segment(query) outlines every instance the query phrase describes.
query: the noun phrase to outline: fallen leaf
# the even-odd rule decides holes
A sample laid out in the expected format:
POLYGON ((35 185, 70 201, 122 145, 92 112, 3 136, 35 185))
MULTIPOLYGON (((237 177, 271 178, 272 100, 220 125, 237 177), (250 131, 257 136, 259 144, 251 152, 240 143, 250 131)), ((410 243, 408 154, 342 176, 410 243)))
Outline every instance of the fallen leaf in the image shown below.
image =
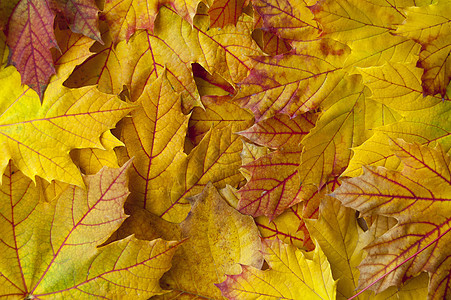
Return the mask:
POLYGON ((10 165, 4 176, 2 188, 2 200, 6 205, 2 205, 1 232, 3 258, 0 264, 2 282, 0 294, 8 297, 65 298, 89 299, 93 297, 106 298, 131 296, 137 299, 144 299, 166 292, 159 287, 159 280, 163 273, 170 268, 171 259, 179 243, 160 240, 148 241, 141 241, 131 236, 103 247, 98 248, 119 226, 126 217, 122 207, 128 194, 126 171, 131 163, 127 163, 120 169, 102 169, 98 174, 84 177, 87 190, 69 185, 58 198, 50 202, 39 202, 40 185, 36 186, 19 171, 10 165))
POLYGON ((227 280, 217 285, 221 290, 223 295, 229 299, 255 299, 255 297, 264 297, 268 299, 274 298, 295 299, 335 299, 336 289, 336 282, 333 280, 329 264, 324 254, 318 245, 316 247, 314 251, 306 253, 290 245, 288 245, 277 239, 275 240, 263 240, 263 255, 270 268, 269 270, 261 270, 251 266, 243 266, 243 272, 238 275, 228 275, 227 280))
POLYGON ((428 297, 443 298, 446 293, 446 288, 440 290, 439 294, 430 288, 438 286, 445 277, 449 276, 449 272, 443 272, 440 268, 443 264, 447 265, 448 250, 447 246, 450 242, 448 215, 448 203, 451 193, 450 187, 451 177, 449 156, 444 153, 441 147, 432 148, 415 144, 410 144, 400 139, 393 141, 392 148, 394 152, 401 160, 404 166, 402 171, 393 171, 380 167, 367 167, 361 176, 344 181, 341 187, 335 190, 332 195, 341 201, 344 205, 358 210, 365 215, 376 214, 397 218, 398 224, 365 248, 368 254, 360 266, 359 288, 365 288, 370 282, 375 282, 370 288, 378 293, 394 285, 398 285, 404 280, 412 277, 422 271, 427 271, 434 280, 429 286, 428 297))

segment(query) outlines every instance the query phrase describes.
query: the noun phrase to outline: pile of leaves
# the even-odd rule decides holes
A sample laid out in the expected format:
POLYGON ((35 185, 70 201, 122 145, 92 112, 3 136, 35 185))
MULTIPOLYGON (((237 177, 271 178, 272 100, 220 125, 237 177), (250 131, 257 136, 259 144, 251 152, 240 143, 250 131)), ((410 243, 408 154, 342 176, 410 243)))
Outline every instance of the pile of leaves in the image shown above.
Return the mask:
POLYGON ((1 0, 0 5, 0 169, 2 173, 0 203, 0 296, 10 299, 368 299, 450 299, 451 295, 451 87, 451 0, 362 1, 358 0, 95 0, 1 0))

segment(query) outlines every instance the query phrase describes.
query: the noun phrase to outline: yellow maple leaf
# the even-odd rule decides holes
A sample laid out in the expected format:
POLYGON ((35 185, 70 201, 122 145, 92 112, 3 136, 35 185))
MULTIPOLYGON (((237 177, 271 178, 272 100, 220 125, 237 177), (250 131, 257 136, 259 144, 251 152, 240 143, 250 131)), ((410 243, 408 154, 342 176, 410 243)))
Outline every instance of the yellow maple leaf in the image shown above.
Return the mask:
POLYGON ((362 176, 346 180, 332 195, 338 199, 345 205, 358 210, 365 215, 376 214, 397 218, 398 224, 365 248, 369 253, 360 266, 359 288, 364 288, 371 282, 371 289, 377 292, 382 291, 393 285, 400 285, 403 279, 412 277, 422 271, 428 271, 433 280, 429 285, 428 297, 438 299, 444 297, 447 288, 443 285, 443 279, 449 275, 449 246, 451 236, 447 234, 451 229, 449 223, 449 202, 451 195, 451 184, 450 157, 443 152, 441 147, 432 148, 415 144, 410 144, 402 140, 392 140, 392 148, 394 152, 401 160, 404 166, 402 171, 393 171, 380 167, 366 167, 362 176))
POLYGON ((93 43, 90 39, 74 34, 65 34, 67 48, 61 48, 66 52, 55 60, 56 73, 51 79, 41 105, 38 95, 28 87, 21 85, 20 75, 14 67, 0 68, 0 81, 2 92, 0 96, 0 116, 1 149, 2 157, 0 161, 0 170, 4 171, 10 158, 26 176, 33 178, 38 175, 49 181, 54 179, 73 184, 83 186, 83 182, 79 171, 70 159, 69 151, 76 148, 104 148, 99 139, 102 133, 114 127, 116 123, 132 109, 131 105, 121 101, 117 97, 99 92, 95 87, 85 87, 72 90, 61 85, 76 65, 84 60, 89 54, 89 46, 93 43))
POLYGON ((0 276, 1 280, 0 295, 10 297, 50 299, 65 299, 69 298, 88 299, 95 297, 132 297, 136 299, 146 299, 153 295, 164 293, 158 282, 163 273, 170 268, 171 259, 180 242, 167 242, 160 239, 152 241, 142 241, 130 236, 122 240, 98 248, 120 225, 126 217, 122 206, 128 194, 126 172, 131 163, 126 163, 121 169, 105 168, 95 175, 84 177, 87 191, 75 186, 67 186, 58 198, 49 202, 39 201, 43 186, 34 184, 19 171, 10 165, 5 173, 2 186, 1 201, 8 204, 1 207, 0 229, 2 258, 0 262, 0 276), (146 289, 141 289, 144 284, 146 289))
POLYGON ((269 270, 260 270, 250 266, 243 266, 243 272, 238 275, 231 275, 227 276, 227 280, 217 285, 228 299, 255 299, 256 296, 262 299, 335 299, 336 291, 336 282, 333 280, 329 264, 324 254, 318 244, 313 252, 304 252, 291 245, 286 244, 277 239, 275 240, 263 240, 263 255, 270 268, 269 270))

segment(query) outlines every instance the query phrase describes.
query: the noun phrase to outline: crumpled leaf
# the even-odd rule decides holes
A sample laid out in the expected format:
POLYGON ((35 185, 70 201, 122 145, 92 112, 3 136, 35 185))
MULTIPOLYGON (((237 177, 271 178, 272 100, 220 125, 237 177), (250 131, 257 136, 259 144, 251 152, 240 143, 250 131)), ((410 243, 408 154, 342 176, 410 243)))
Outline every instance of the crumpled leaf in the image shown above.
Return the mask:
POLYGON ((451 79, 451 60, 450 56, 451 48, 451 18, 448 13, 451 9, 451 2, 446 0, 441 0, 433 4, 420 7, 410 7, 406 9, 407 18, 398 28, 396 32, 401 35, 412 39, 421 45, 420 58, 417 65, 425 70, 421 78, 424 91, 426 95, 433 95, 440 94, 443 99, 446 94, 446 89, 451 79))
POLYGON ((267 299, 335 299, 336 291, 336 282, 333 280, 329 264, 326 257, 318 245, 313 252, 304 252, 291 245, 288 245, 277 239, 275 240, 263 240, 263 255, 271 269, 267 270, 260 270, 250 266, 242 266, 243 272, 238 275, 231 275, 227 276, 227 280, 217 285, 221 290, 223 295, 229 299, 253 299, 260 297, 267 299))
POLYGON ((244 7, 250 1, 246 0, 215 0, 209 8, 208 12, 210 19, 210 27, 215 28, 213 27, 218 27, 222 28, 226 25, 231 24, 235 25, 242 12, 244 7))
POLYGON ((274 0, 254 0, 252 2, 254 8, 262 18, 264 30, 269 32, 276 33, 279 37, 290 40, 311 40, 317 38, 319 35, 320 30, 317 22, 313 20, 313 13, 308 9, 307 4, 303 1, 296 2, 285 0, 280 1, 274 0))
POLYGON ((84 177, 87 190, 70 185, 56 200, 49 202, 39 202, 39 193, 43 190, 41 185, 36 186, 19 171, 10 166, 4 176, 2 188, 1 237, 1 251, 0 270, 1 278, 0 295, 21 298, 32 297, 42 299, 69 298, 86 299, 99 298, 132 297, 136 299, 146 299, 150 296, 163 293, 158 282, 163 273, 171 267, 171 259, 179 243, 175 242, 167 242, 160 239, 152 241, 141 241, 131 236, 103 247, 98 248, 120 225, 126 217, 122 207, 128 194, 126 172, 131 163, 127 163, 120 169, 102 169, 98 174, 84 177))
POLYGON ((342 78, 344 75, 341 68, 345 58, 349 53, 349 49, 344 45, 329 39, 322 39, 304 43, 298 42, 293 44, 295 49, 289 53, 270 57, 266 56, 254 57, 255 64, 249 75, 241 84, 236 99, 245 107, 253 111, 256 121, 272 117, 278 113, 283 113, 292 117, 317 108, 321 102, 330 96, 330 92, 342 78))
POLYGON ((182 111, 180 95, 173 91, 164 72, 159 78, 154 81, 151 85, 147 85, 142 95, 136 102, 140 107, 132 112, 130 118, 125 118, 121 124, 121 139, 127 147, 118 149, 119 160, 123 163, 134 156, 133 167, 130 176, 132 184, 130 188, 131 192, 129 201, 135 205, 154 211, 160 204, 161 200, 158 196, 159 190, 166 189, 167 176, 173 176, 168 173, 168 169, 183 152, 183 146, 188 124, 189 115, 184 115, 182 111))
POLYGON ((165 299, 196 299, 201 298, 222 299, 220 290, 212 284, 223 282, 226 278, 225 274, 239 274, 241 270, 240 264, 261 268, 263 262, 263 258, 260 252, 261 242, 253 219, 249 216, 244 216, 228 205, 220 195, 212 184, 208 184, 200 194, 190 198, 190 202, 192 207, 189 216, 179 225, 183 238, 188 238, 174 257, 173 262, 173 268, 163 276, 161 282, 164 287, 174 291, 161 297, 165 299))
POLYGON ((75 148, 104 148, 99 139, 101 134, 110 129, 133 108, 130 104, 120 101, 117 97, 101 93, 94 87, 86 87, 78 89, 69 89, 61 85, 73 68, 89 54, 90 39, 74 34, 66 35, 68 48, 63 48, 63 54, 55 60, 58 73, 52 77, 49 88, 44 96, 44 105, 41 106, 38 95, 28 87, 21 85, 19 73, 11 66, 0 70, 1 85, 0 108, 2 115, 0 119, 0 131, 2 138, 0 170, 4 171, 10 158, 26 176, 33 178, 37 175, 49 181, 56 179, 68 183, 83 186, 83 182, 79 171, 70 159, 69 151, 75 148))
POLYGON ((358 210, 365 215, 376 214, 393 217, 398 220, 398 224, 366 248, 368 255, 360 266, 359 289, 380 278, 382 278, 370 288, 377 292, 383 291, 390 286, 396 285, 422 271, 427 271, 434 280, 429 286, 428 297, 443 298, 445 294, 449 292, 449 287, 440 290, 437 295, 432 287, 438 287, 445 278, 449 276, 449 264, 446 273, 440 269, 450 255, 448 246, 451 241, 451 235, 447 234, 451 229, 449 223, 449 202, 451 198, 451 161, 449 156, 444 153, 441 147, 432 148, 415 144, 410 144, 402 140, 392 140, 392 148, 394 152, 401 160, 404 166, 401 172, 388 170, 382 167, 365 167, 363 175, 346 180, 332 195, 341 201, 344 205, 358 210))

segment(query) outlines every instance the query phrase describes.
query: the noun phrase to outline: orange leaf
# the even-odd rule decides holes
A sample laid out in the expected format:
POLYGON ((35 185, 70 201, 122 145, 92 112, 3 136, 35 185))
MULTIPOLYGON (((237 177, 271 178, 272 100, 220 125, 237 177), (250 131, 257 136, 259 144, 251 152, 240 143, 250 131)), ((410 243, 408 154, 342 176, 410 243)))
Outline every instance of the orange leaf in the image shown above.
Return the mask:
POLYGON ((365 287, 371 283, 371 289, 380 292, 393 285, 399 285, 405 280, 424 270, 429 272, 434 281, 429 286, 429 298, 433 294, 438 298, 442 298, 448 291, 449 287, 440 289, 442 294, 436 294, 432 287, 440 286, 442 281, 449 276, 449 262, 451 237, 449 233, 451 229, 449 222, 451 194, 451 161, 449 156, 444 153, 441 147, 432 148, 415 144, 411 144, 399 139, 392 143, 394 153, 400 158, 404 165, 403 171, 391 171, 381 167, 372 167, 364 168, 364 174, 358 177, 346 180, 332 195, 338 199, 345 205, 361 211, 364 215, 377 214, 394 217, 398 220, 398 224, 367 247, 368 255, 360 266, 359 288, 365 287), (448 271, 443 272, 442 266, 448 271))

